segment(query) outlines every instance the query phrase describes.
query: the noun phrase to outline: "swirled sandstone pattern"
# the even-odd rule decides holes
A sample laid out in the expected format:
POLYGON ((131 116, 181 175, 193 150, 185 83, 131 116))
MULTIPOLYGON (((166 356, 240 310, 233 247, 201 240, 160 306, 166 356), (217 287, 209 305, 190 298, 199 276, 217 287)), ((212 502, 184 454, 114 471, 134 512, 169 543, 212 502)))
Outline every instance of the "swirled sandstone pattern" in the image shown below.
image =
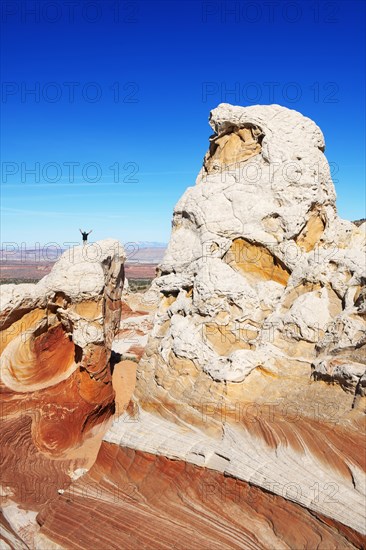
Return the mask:
POLYGON ((364 256, 366 224, 355 225, 338 217, 323 135, 314 122, 296 112, 274 105, 243 108, 222 104, 210 114, 210 123, 214 132, 195 186, 188 189, 175 207, 170 245, 151 288, 143 297, 126 297, 119 331, 118 277, 97 294, 108 307, 98 325, 100 302, 82 289, 76 289, 69 304, 58 284, 54 288, 46 322, 43 301, 33 301, 34 287, 12 288, 12 302, 22 295, 4 328, 5 342, 2 369, 9 417, 5 425, 4 452, 9 479, 2 489, 6 500, 3 540, 38 549, 177 548, 343 549, 365 547, 365 319, 364 256), (70 429, 60 427, 68 419, 68 406, 59 396, 70 395, 92 407, 81 414, 80 405, 73 410, 70 429), (112 407, 118 409, 92 468, 101 436, 112 407), (10 474, 19 454, 15 446, 21 441, 24 457, 14 471, 20 484, 10 474), (11 405, 22 399, 32 414, 20 415, 11 405), (59 494, 55 495, 55 483, 45 484, 44 472, 53 468, 50 478, 57 479, 59 494), (31 327, 20 347, 21 318, 31 327), (114 373, 107 367, 111 345, 114 351, 114 373), (98 445, 90 438, 78 447, 87 430, 97 438, 98 445), (117 393, 114 405, 111 378, 117 393), (16 508, 20 502, 30 513, 16 508), (151 324, 151 310, 157 309, 151 324))
POLYGON ((137 381, 133 401, 124 415, 116 420, 104 438, 110 443, 189 462, 256 485, 365 535, 365 441, 364 437, 365 379, 365 223, 358 226, 338 217, 335 202, 336 196, 326 156, 323 134, 314 122, 297 112, 275 105, 242 108, 223 104, 211 112, 210 121, 214 134, 195 186, 188 188, 174 209, 170 243, 149 294, 157 300, 157 310, 146 350, 137 368, 137 381))
POLYGON ((103 442, 96 462, 90 471, 76 482, 56 501, 51 502, 38 516, 41 529, 35 541, 50 545, 56 542, 61 547, 70 550, 83 550, 87 548, 109 549, 118 550, 122 548, 171 550, 204 549, 221 550, 252 550, 316 548, 323 549, 337 548, 344 550, 357 548, 362 541, 357 533, 338 524, 313 515, 307 510, 279 496, 263 491, 252 485, 188 463, 170 460, 164 457, 132 450, 103 442), (93 517, 94 529, 79 529, 90 521, 93 517))
POLYGON ((108 422, 114 412, 114 394, 110 364, 112 342, 119 329, 125 255, 122 247, 117 241, 110 239, 83 247, 75 247, 64 253, 54 266, 50 274, 34 285, 1 285, 1 354, 0 358, 2 405, 1 443, 2 465, 1 471, 2 503, 6 519, 16 521, 18 504, 28 510, 37 511, 47 501, 58 496, 58 490, 68 485, 81 469, 90 467, 94 461, 108 422))

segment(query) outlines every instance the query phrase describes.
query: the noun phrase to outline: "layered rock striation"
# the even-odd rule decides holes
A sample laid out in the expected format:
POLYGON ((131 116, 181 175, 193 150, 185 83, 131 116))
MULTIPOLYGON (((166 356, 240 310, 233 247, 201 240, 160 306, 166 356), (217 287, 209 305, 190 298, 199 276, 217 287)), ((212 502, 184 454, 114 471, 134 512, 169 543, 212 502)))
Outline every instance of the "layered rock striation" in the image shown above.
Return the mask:
POLYGON ((42 504, 53 498, 76 477, 94 462, 104 433, 115 408, 111 366, 111 347, 120 324, 125 253, 117 240, 109 239, 86 246, 75 247, 64 253, 54 266, 50 274, 34 285, 4 285, 0 287, 1 309, 0 319, 1 335, 1 352, 0 361, 2 404, 1 450, 2 458, 1 480, 3 511, 8 522, 17 516, 17 505, 36 512, 42 504))
POLYGON ((115 422, 104 438, 107 442, 196 464, 248 482, 365 534, 364 508, 365 488, 364 416, 365 374, 365 224, 358 226, 339 218, 336 209, 336 196, 325 151, 324 135, 314 122, 297 112, 275 105, 242 108, 223 104, 211 112, 210 123, 214 133, 195 186, 188 188, 174 209, 171 240, 149 294, 158 303, 153 328, 138 370, 133 402, 125 414, 115 422))
POLYGON ((69 550, 82 550, 86 548, 110 549, 131 548, 152 548, 161 550, 214 549, 286 550, 304 548, 324 548, 355 549, 363 542, 357 533, 338 524, 319 517, 282 497, 261 490, 253 485, 192 464, 125 448, 103 442, 96 462, 90 471, 76 482, 56 501, 52 502, 42 510, 38 517, 41 528, 36 538, 37 547, 53 548, 54 544, 69 550), (80 529, 80 525, 87 525, 92 513, 97 529, 80 529))
POLYGON ((184 550, 188 548, 363 548, 365 544, 365 326, 365 223, 356 225, 338 218, 334 191, 321 130, 302 114, 274 105, 243 108, 224 104, 211 112, 210 123, 214 132, 195 186, 188 188, 174 210, 171 240, 151 289, 143 295, 122 294, 124 253, 117 241, 101 241, 96 247, 79 247, 61 258, 49 275, 36 285, 2 286, 2 332, 1 381, 4 398, 2 497, 4 504, 1 520, 3 545, 25 548, 69 549, 134 547, 184 550))

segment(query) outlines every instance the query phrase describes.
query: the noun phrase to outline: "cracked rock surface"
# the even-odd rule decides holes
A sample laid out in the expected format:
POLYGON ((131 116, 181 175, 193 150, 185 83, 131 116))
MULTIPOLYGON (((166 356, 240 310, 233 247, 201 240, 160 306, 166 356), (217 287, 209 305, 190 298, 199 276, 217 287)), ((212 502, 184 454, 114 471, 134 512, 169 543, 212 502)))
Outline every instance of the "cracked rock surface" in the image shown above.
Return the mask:
POLYGON ((365 223, 357 225, 339 218, 336 208, 336 195, 326 157, 324 135, 315 123, 298 112, 276 105, 243 107, 221 104, 209 114, 214 134, 195 185, 187 189, 174 209, 170 243, 149 293, 158 303, 153 328, 138 368, 133 406, 113 425, 104 438, 107 442, 194 463, 267 489, 313 511, 365 534, 364 508, 365 476, 365 444, 363 434, 365 387, 365 223), (333 486, 337 497, 328 499, 327 491, 333 486), (318 486, 322 496, 316 498, 311 491, 318 486), (289 483, 295 490, 286 492, 289 483), (132 413, 137 422, 129 422, 132 413))

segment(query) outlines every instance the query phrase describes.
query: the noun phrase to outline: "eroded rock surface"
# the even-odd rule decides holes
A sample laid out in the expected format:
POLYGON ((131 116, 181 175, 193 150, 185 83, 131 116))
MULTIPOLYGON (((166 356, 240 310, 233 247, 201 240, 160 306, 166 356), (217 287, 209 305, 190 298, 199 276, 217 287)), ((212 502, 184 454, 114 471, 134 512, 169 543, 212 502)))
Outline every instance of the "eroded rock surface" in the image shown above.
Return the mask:
POLYGON ((95 464, 88 474, 76 482, 57 500, 45 507, 38 517, 41 528, 36 540, 51 545, 55 543, 68 550, 137 548, 167 550, 173 548, 178 550, 197 549, 276 549, 325 548, 356 549, 362 540, 358 534, 336 523, 327 525, 326 521, 314 516, 307 510, 283 498, 261 490, 252 485, 188 463, 170 460, 164 457, 135 451, 104 442, 95 464), (80 529, 81 525, 87 525, 92 514, 96 529, 80 529))
POLYGON ((242 108, 224 104, 211 112, 210 124, 215 133, 195 186, 188 188, 174 209, 171 240, 149 294, 157 300, 157 312, 146 349, 137 369, 137 382, 133 401, 122 417, 116 421, 105 437, 105 441, 207 467, 261 487, 359 532, 366 534, 364 512, 365 482, 364 400, 365 388, 365 316, 364 312, 365 224, 359 226, 338 218, 335 201, 336 197, 326 156, 323 134, 313 121, 296 112, 276 105, 242 108))
POLYGON ((94 461, 109 420, 115 409, 110 362, 112 343, 120 323, 125 254, 122 247, 116 240, 108 239, 83 247, 75 247, 64 253, 54 266, 50 274, 34 285, 1 285, 1 354, 0 358, 2 405, 1 443, 2 465, 1 469, 2 503, 6 520, 16 522, 20 516, 25 522, 23 533, 33 530, 32 524, 18 509, 37 511, 44 502, 58 496, 58 490, 68 486, 75 473, 89 468, 94 461))
POLYGON ((94 273, 87 266, 76 268, 84 283, 77 289, 72 266, 38 284, 4 289, 6 307, 3 317, 4 344, 2 370, 7 416, 4 428, 5 481, 1 490, 5 500, 3 541, 38 549, 133 548, 238 548, 253 549, 360 548, 365 547, 365 287, 364 256, 366 223, 357 225, 340 219, 336 212, 335 193, 324 151, 324 138, 319 128, 305 116, 276 105, 243 108, 222 104, 211 113, 210 123, 214 133, 195 186, 188 189, 175 207, 170 244, 151 288, 143 295, 120 294, 120 271, 108 255, 94 273), (72 426, 65 430, 69 408, 64 396, 79 404, 72 410, 72 426), (112 409, 118 411, 99 449, 112 409), (24 460, 18 461, 17 443, 22 442, 24 460), (88 281, 99 281, 93 291, 84 286, 88 281), (25 405, 25 414, 19 414, 19 402, 25 405))

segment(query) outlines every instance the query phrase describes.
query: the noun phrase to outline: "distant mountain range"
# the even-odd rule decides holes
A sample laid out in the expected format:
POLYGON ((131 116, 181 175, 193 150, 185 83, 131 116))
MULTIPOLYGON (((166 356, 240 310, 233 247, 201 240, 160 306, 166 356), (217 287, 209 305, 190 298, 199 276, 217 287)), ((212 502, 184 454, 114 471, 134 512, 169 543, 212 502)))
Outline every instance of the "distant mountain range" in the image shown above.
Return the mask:
MULTIPOLYGON (((0 250, 0 262, 8 264, 15 262, 43 264, 44 263, 53 263, 66 249, 53 246, 46 246, 43 248, 30 248, 20 247, 17 250, 10 246, 8 248, 4 247, 0 250)), ((156 264, 161 261, 165 252, 167 244, 166 243, 142 241, 130 241, 123 244, 126 251, 127 259, 127 263, 149 263, 156 264)))
POLYGON ((142 248, 164 248, 164 250, 167 246, 167 243, 157 242, 141 241, 137 241, 136 244, 137 244, 142 248))
MULTIPOLYGON (((33 282, 41 278, 50 272, 54 263, 66 249, 49 246, 41 248, 21 248, 20 246, 18 251, 9 245, 7 249, 4 245, 0 252, 0 281, 11 282, 33 282)), ((137 242, 123 242, 126 254, 126 276, 130 279, 152 279, 155 275, 156 266, 161 262, 165 253, 166 247, 165 243, 142 241, 137 242)))

